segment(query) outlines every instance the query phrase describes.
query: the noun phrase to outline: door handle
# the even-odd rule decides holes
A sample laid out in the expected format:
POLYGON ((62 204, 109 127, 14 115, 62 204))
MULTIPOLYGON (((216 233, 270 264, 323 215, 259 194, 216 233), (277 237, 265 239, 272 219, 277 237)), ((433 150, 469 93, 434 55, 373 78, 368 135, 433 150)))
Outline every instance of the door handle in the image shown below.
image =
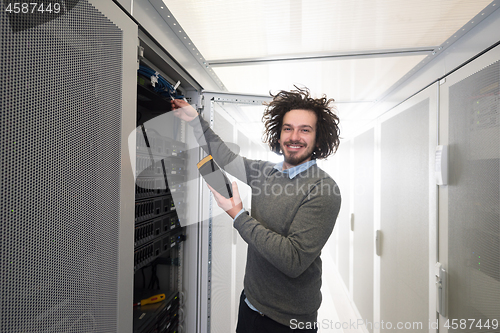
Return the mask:
POLYGON ((446 317, 446 301, 447 279, 447 273, 442 264, 438 262, 435 264, 436 286, 437 308, 437 312, 442 316, 446 317))

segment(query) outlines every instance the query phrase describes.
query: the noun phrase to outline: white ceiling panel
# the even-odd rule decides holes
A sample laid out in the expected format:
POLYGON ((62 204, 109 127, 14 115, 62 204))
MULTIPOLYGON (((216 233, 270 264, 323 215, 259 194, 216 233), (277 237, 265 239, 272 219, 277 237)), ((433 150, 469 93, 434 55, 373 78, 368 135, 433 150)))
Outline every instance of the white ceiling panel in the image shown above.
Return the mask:
POLYGON ((217 0, 206 1, 192 0, 163 0, 188 35, 209 62, 213 60, 250 58, 292 54, 313 54, 317 53, 396 49, 419 47, 438 46, 489 4, 492 0, 349 0, 217 0))

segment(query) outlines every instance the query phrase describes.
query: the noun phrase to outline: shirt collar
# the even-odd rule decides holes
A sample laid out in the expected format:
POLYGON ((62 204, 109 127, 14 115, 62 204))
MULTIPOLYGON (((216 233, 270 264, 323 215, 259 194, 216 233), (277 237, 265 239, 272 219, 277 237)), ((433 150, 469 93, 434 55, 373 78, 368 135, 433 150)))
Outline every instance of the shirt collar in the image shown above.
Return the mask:
POLYGON ((293 167, 285 170, 281 170, 283 169, 283 161, 275 165, 274 168, 275 169, 286 174, 288 174, 290 179, 292 179, 298 175, 300 173, 308 169, 312 166, 316 164, 316 160, 314 159, 309 161, 293 167))

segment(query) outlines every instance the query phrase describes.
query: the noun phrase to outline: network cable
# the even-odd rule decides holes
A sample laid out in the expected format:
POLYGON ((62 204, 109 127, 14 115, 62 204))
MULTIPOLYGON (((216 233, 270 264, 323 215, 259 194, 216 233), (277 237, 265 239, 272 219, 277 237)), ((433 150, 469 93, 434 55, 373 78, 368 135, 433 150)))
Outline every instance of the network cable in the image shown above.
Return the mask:
POLYGON ((152 85, 155 92, 170 99, 183 99, 184 97, 183 95, 177 94, 176 87, 173 86, 156 71, 146 66, 141 65, 137 73, 146 77, 151 80, 152 85))

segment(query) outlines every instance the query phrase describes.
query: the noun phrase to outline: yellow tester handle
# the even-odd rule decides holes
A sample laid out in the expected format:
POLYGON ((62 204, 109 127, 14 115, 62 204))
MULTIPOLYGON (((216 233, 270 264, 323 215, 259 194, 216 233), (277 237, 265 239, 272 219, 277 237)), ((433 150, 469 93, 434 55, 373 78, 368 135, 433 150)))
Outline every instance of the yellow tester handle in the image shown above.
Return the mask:
POLYGON ((141 306, 148 304, 151 304, 163 301, 165 298, 165 294, 157 294, 159 295, 155 295, 146 299, 141 300, 140 303, 141 306))

